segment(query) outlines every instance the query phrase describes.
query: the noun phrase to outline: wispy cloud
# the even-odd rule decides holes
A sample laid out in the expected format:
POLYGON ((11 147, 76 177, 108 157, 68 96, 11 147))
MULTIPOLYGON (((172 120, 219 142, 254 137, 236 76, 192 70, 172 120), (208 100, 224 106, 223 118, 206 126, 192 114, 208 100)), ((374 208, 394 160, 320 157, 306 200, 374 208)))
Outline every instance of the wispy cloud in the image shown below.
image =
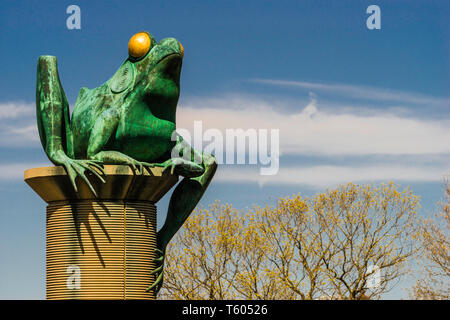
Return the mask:
POLYGON ((336 155, 372 155, 376 154, 397 155, 405 154, 410 155, 450 153, 450 127, 447 119, 431 120, 408 118, 386 112, 368 115, 345 113, 331 113, 322 109, 316 97, 312 95, 309 104, 297 107, 302 111, 290 113, 282 112, 277 104, 273 104, 269 101, 251 97, 234 95, 230 98, 225 97, 210 99, 196 99, 192 101, 188 101, 179 107, 177 115, 177 126, 191 130, 195 120, 203 120, 203 129, 210 128, 217 128, 223 131, 228 128, 268 128, 280 129, 280 149, 282 154, 305 154, 331 156, 336 155))
POLYGON ((413 182, 438 182, 442 180, 443 175, 449 173, 448 167, 440 166, 420 167, 422 166, 392 164, 388 166, 379 166, 375 165, 365 166, 333 166, 329 165, 298 167, 280 167, 278 174, 271 176, 263 176, 259 175, 259 171, 251 167, 246 168, 229 166, 223 167, 219 170, 215 181, 219 182, 236 183, 256 183, 261 186, 266 185, 305 185, 318 188, 330 187, 351 182, 359 183, 364 182, 398 181, 413 182))
POLYGON ((446 98, 438 98, 421 94, 414 93, 367 86, 340 84, 331 84, 310 82, 298 81, 292 81, 273 79, 252 79, 251 81, 263 84, 271 85, 295 87, 322 92, 329 92, 338 95, 370 100, 385 101, 398 102, 408 104, 416 104, 434 106, 445 106, 450 107, 450 99, 446 98))
MULTIPOLYGON (((406 117, 394 112, 361 112, 364 108, 358 110, 343 103, 336 102, 330 107, 327 102, 322 101, 310 92, 309 103, 305 102, 306 97, 302 96, 293 112, 285 112, 292 109, 291 105, 287 106, 285 102, 276 98, 266 99, 256 96, 248 96, 240 94, 232 94, 213 97, 203 97, 191 98, 178 107, 177 125, 191 130, 194 120, 202 120, 205 127, 222 129, 231 128, 280 128, 281 152, 285 154, 302 154, 307 153, 328 155, 345 154, 413 154, 446 153, 450 151, 450 130, 447 125, 448 119, 429 119, 406 117)), ((14 102, 0 103, 0 146, 38 146, 39 137, 35 117, 34 103, 14 102)), ((331 85, 316 83, 257 79, 257 81, 273 84, 301 86, 305 88, 317 90, 328 90, 377 99, 389 99, 414 102, 448 103, 449 100, 422 96, 410 93, 394 92, 383 89, 346 85, 331 85)))
POLYGON ((276 128, 280 129, 280 150, 282 155, 291 155, 291 161, 299 156, 310 155, 320 158, 323 165, 301 166, 301 159, 296 166, 286 166, 281 159, 279 172, 272 176, 261 176, 257 167, 223 166, 218 172, 217 181, 237 183, 243 182, 247 183, 289 185, 306 185, 321 188, 347 182, 402 181, 418 181, 422 182, 439 181, 450 168, 448 158, 450 154, 450 129, 447 118, 429 119, 405 117, 398 114, 385 112, 355 113, 341 105, 341 113, 330 112, 326 105, 321 103, 316 95, 310 93, 309 103, 299 104, 296 112, 287 112, 280 101, 262 100, 256 97, 234 95, 211 98, 195 99, 187 101, 180 106, 177 117, 177 126, 192 130, 194 120, 203 120, 203 130, 210 128, 218 128, 222 130, 229 128, 276 128), (333 165, 334 157, 345 157, 353 160, 351 165, 333 165))
POLYGON ((33 168, 49 166, 52 164, 48 163, 16 163, 10 164, 12 163, 8 163, 6 164, 0 164, 0 180, 14 180, 23 179, 24 177, 24 171, 28 169, 33 168))
MULTIPOLYGON (((448 157, 450 153, 450 129, 448 118, 432 119, 405 117, 400 114, 383 111, 366 113, 357 111, 338 101, 331 108, 317 95, 310 92, 309 96, 302 96, 294 108, 276 97, 268 98, 238 94, 231 94, 212 97, 198 97, 182 100, 177 113, 177 127, 192 130, 194 121, 201 120, 203 124, 203 129, 216 128, 223 132, 227 129, 280 129, 280 154, 295 157, 309 155, 320 157, 322 165, 302 166, 301 162, 291 167, 284 166, 281 160, 279 173, 274 176, 262 177, 256 168, 223 167, 218 173, 218 181, 233 182, 243 181, 260 183, 295 184, 304 184, 314 186, 322 186, 355 181, 381 180, 438 181, 449 167, 448 157), (351 166, 335 165, 332 160, 338 156, 358 158, 351 166), (386 157, 389 161, 381 163, 365 161, 375 154, 377 158, 386 157), (429 163, 420 162, 424 157, 438 159, 429 163)), ((29 146, 40 147, 33 104, 8 102, 0 104, 0 146, 29 146)), ((395 99, 382 89, 375 90, 345 85, 331 85, 332 90, 340 91, 349 94, 380 99, 382 92, 385 99, 395 99)), ((2 164, 0 168, 0 176, 4 179, 22 178, 23 170, 37 164, 2 164)), ((446 103, 446 99, 437 99, 404 93, 401 101, 420 102, 446 103)), ((303 83, 304 87, 318 91, 331 89, 327 85, 303 83)))
POLYGON ((36 123, 35 107, 34 103, 19 102, 12 102, 6 102, 0 103, 0 146, 12 146, 16 147, 35 146, 40 146, 38 131, 36 123))
POLYGON ((34 116, 35 112, 35 108, 34 104, 19 101, 17 102, 8 102, 0 103, 0 120, 12 119, 16 119, 22 117, 29 117, 34 116))

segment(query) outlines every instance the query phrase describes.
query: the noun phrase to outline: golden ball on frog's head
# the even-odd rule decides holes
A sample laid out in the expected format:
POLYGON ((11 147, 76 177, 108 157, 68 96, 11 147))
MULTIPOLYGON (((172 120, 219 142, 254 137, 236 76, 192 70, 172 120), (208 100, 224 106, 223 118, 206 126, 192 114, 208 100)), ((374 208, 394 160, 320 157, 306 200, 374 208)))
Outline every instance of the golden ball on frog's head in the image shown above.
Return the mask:
POLYGON ((146 54, 147 54, 150 48, 151 44, 151 39, 149 35, 145 32, 139 32, 132 36, 129 41, 128 46, 128 50, 129 56, 135 59, 141 58, 142 57, 146 54))

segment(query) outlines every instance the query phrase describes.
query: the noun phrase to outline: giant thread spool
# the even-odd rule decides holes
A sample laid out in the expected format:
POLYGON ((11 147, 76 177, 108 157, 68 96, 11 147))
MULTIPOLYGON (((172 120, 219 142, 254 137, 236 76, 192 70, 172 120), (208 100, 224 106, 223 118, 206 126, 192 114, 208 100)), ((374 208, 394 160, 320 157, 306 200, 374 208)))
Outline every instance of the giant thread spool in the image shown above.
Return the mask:
POLYGON ((103 185, 92 176, 89 177, 98 193, 97 199, 83 182, 78 182, 79 194, 74 192, 63 167, 54 167, 36 168, 25 171, 25 181, 48 203, 46 225, 46 295, 48 300, 61 299, 155 299, 155 292, 145 290, 156 279, 150 273, 155 268, 154 253, 156 246, 156 203, 177 181, 177 177, 167 174, 163 175, 159 167, 140 175, 136 175, 126 166, 105 166, 106 181, 103 185))

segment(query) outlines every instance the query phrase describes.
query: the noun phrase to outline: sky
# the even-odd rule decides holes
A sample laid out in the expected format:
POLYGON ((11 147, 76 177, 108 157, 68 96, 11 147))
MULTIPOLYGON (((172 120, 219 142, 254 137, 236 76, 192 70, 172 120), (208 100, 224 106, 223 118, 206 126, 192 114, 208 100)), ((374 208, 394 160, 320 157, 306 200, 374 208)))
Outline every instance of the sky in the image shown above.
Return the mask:
MULTIPOLYGON (((450 26, 448 19, 449 1, 362 1, 356 0, 326 1, 69 1, 4 1, 0 5, 0 58, 2 62, 0 110, 0 299, 45 299, 45 203, 23 182, 23 171, 28 168, 51 165, 41 147, 36 126, 35 103, 36 65, 38 57, 45 54, 57 56, 61 81, 72 108, 81 87, 95 88, 109 79, 127 57, 127 42, 135 32, 146 30, 156 38, 176 37, 185 49, 176 127, 192 130, 194 121, 202 120, 204 130, 214 128, 224 132, 228 129, 279 130, 279 171, 276 175, 262 176, 260 170, 263 164, 222 164, 200 204, 206 205, 217 199, 243 209, 254 204, 275 204, 278 197, 300 193, 308 197, 347 182, 378 184, 392 180, 402 188, 409 186, 421 199, 421 216, 430 215, 443 195, 442 178, 450 170, 450 93, 450 26), (69 30, 66 25, 68 5, 77 4, 81 10, 81 29, 69 30), (381 29, 369 30, 366 25, 368 5, 377 4, 381 11, 381 29)), ((407 298, 404 283, 384 297, 394 299, 407 298)), ((159 202, 158 225, 163 222, 168 195, 159 202)))

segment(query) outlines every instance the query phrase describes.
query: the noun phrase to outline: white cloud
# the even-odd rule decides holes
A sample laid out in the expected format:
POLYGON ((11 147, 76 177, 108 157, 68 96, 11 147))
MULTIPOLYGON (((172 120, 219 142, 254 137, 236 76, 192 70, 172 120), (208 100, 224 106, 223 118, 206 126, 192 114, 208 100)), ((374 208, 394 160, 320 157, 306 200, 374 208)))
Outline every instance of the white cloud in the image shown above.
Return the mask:
POLYGON ((9 163, 5 164, 0 164, 0 180, 12 180, 23 179, 24 177, 24 171, 28 169, 33 168, 51 166, 51 164, 49 163, 9 163))
POLYGON ((296 81, 291 81, 272 79, 252 79, 255 82, 271 85, 286 86, 297 87, 306 89, 332 93, 340 95, 371 100, 400 102, 408 104, 415 104, 443 106, 450 107, 450 99, 437 98, 421 94, 381 88, 365 86, 342 84, 330 84, 296 81))
MULTIPOLYGON (((361 113, 344 105, 332 106, 321 104, 316 95, 310 92, 310 101, 308 105, 302 100, 297 107, 298 112, 286 113, 290 106, 286 106, 286 102, 274 99, 269 100, 256 97, 237 94, 210 98, 201 98, 191 99, 179 106, 177 114, 177 127, 192 130, 194 120, 202 120, 204 128, 216 128, 222 130, 229 128, 267 128, 280 129, 281 154, 350 155, 381 154, 421 154, 448 153, 450 149, 450 127, 447 119, 438 119, 406 118, 398 114, 382 112, 361 113)), ((0 146, 39 146, 39 139, 33 103, 13 102, 0 103, 0 146)), ((324 88, 349 92, 357 92, 383 99, 384 89, 370 88, 345 85, 326 85, 314 83, 293 82, 294 84, 316 89, 324 88)), ((417 100, 415 94, 397 93, 393 95, 404 100, 417 100)), ((442 102, 447 100, 427 97, 427 101, 442 102)))
MULTIPOLYGON (((288 113, 292 109, 284 101, 237 94, 213 97, 199 97, 182 101, 177 112, 177 127, 192 130, 194 120, 203 121, 203 130, 214 127, 225 133, 225 129, 280 129, 280 155, 312 155, 322 157, 322 163, 331 165, 300 167, 286 167, 281 163, 280 170, 277 175, 265 177, 260 175, 258 168, 248 167, 244 169, 224 166, 218 172, 217 181, 236 182, 244 181, 262 184, 266 183, 287 184, 305 184, 315 186, 325 186, 352 181, 382 180, 439 181, 445 171, 449 168, 447 159, 450 152, 450 129, 448 118, 431 119, 404 117, 400 114, 381 112, 356 112, 342 104, 334 104, 332 108, 323 104, 315 94, 310 93, 309 102, 301 101, 294 112, 288 113), (360 160, 353 161, 351 166, 334 166, 332 159, 338 155, 360 160), (365 162, 372 154, 387 160, 382 163, 365 162), (434 157, 439 160, 428 163, 420 162, 425 158, 430 159, 434 157)), ((11 102, 0 104, 0 147, 12 145, 40 147, 33 104, 11 102)), ((40 166, 35 164, 2 164, 0 168, 0 178, 7 179, 22 178, 25 168, 40 166)), ((436 99, 437 103, 445 99, 436 99)))
POLYGON ((448 167, 442 166, 436 166, 424 167, 411 165, 409 166, 394 164, 379 166, 375 165, 365 166, 334 166, 328 165, 300 167, 281 167, 277 175, 269 176, 263 176, 259 175, 259 171, 252 167, 247 168, 227 166, 218 170, 215 178, 215 182, 241 183, 256 183, 260 185, 306 185, 319 188, 330 187, 340 184, 351 182, 359 183, 364 182, 394 181, 437 182, 441 181, 444 174, 449 173, 448 167))
POLYGON ((36 121, 35 107, 34 103, 26 103, 18 101, 20 102, 8 102, 0 103, 0 147, 11 146, 19 147, 32 146, 40 146, 39 137, 36 121))
POLYGON ((409 155, 441 154, 450 152, 450 127, 447 119, 432 120, 407 118, 392 114, 381 113, 366 115, 362 114, 342 113, 337 114, 322 110, 314 95, 307 106, 298 106, 302 111, 288 114, 275 103, 250 97, 234 95, 230 97, 197 99, 190 101, 179 107, 177 114, 177 127, 193 130, 193 124, 195 120, 203 120, 203 130, 210 128, 216 128, 224 131, 228 128, 280 129, 280 146, 281 154, 305 154, 331 156, 336 155, 371 155, 375 154, 396 155, 404 154, 409 155))
POLYGON ((11 139, 8 139, 10 143, 14 141, 20 142, 24 141, 37 142, 39 141, 38 129, 36 124, 30 124, 30 125, 14 127, 6 127, 6 134, 7 134, 11 135, 11 139))
POLYGON ((30 122, 20 123, 18 122, 6 125, 0 122, 0 147, 40 147, 39 136, 37 126, 29 121, 30 122))
POLYGON ((0 120, 11 119, 16 119, 20 117, 27 117, 34 116, 35 112, 35 105, 30 103, 20 102, 21 101, 17 102, 8 102, 0 103, 0 120))

